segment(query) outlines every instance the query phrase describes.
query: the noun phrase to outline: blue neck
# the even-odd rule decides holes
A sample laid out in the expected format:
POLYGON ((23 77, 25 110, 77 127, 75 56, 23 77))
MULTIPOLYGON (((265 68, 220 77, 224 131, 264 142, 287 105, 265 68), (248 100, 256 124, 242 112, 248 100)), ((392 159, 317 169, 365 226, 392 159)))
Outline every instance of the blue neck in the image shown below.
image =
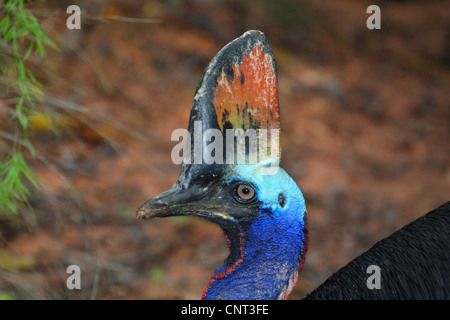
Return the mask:
POLYGON ((272 212, 270 208, 265 208, 261 206, 259 215, 241 236, 238 246, 240 250, 233 250, 225 265, 217 269, 203 295, 203 299, 285 299, 296 282, 298 274, 302 267, 307 246, 306 228, 304 219, 298 219, 297 212, 272 212))

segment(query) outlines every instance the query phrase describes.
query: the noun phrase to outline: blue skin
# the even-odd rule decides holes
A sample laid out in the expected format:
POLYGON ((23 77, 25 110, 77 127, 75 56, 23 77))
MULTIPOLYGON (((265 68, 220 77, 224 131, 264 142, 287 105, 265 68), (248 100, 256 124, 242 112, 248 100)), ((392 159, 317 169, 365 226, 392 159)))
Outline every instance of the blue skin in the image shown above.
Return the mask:
POLYGON ((233 269, 227 270, 225 266, 219 267, 214 275, 224 272, 228 273, 225 277, 211 281, 204 298, 209 299, 274 299, 286 297, 292 288, 292 281, 298 274, 307 239, 304 233, 306 208, 303 196, 297 185, 281 167, 275 175, 266 175, 261 171, 268 164, 260 163, 255 165, 237 165, 232 172, 225 177, 225 182, 241 181, 254 187, 258 199, 261 203, 258 215, 247 230, 247 240, 244 246, 244 259, 233 269), (287 198, 284 207, 279 204, 278 197, 281 192, 287 198))

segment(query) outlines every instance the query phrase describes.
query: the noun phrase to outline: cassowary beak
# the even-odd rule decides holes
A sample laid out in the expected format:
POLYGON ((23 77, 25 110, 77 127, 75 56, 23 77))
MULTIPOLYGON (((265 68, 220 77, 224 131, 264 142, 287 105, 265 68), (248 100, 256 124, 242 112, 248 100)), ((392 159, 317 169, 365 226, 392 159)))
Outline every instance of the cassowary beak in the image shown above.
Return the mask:
POLYGON ((148 200, 142 205, 139 208, 137 212, 137 218, 146 219, 150 219, 156 217, 162 217, 171 216, 182 215, 183 212, 181 210, 177 210, 177 205, 183 204, 187 202, 192 197, 192 193, 186 190, 182 190, 180 186, 174 185, 172 188, 148 200))
POLYGON ((203 203, 203 200, 208 192, 207 187, 203 188, 182 188, 176 183, 172 188, 146 201, 137 211, 137 218, 144 219, 151 219, 157 217, 184 216, 199 216, 211 220, 219 218, 228 220, 233 218, 229 214, 225 212, 225 206, 219 204, 203 203))

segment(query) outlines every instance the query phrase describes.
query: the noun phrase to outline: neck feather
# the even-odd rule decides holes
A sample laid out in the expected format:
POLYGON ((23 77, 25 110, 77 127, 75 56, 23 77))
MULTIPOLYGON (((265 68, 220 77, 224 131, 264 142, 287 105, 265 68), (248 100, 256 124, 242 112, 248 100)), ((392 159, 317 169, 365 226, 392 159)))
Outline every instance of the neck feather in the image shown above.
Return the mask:
POLYGON ((230 254, 223 265, 216 270, 202 295, 202 299, 286 299, 297 281, 298 275, 303 266, 307 245, 306 215, 301 219, 293 215, 291 220, 289 214, 277 215, 267 211, 261 210, 260 215, 245 229, 236 224, 230 229, 225 229, 225 233, 230 249, 230 254))

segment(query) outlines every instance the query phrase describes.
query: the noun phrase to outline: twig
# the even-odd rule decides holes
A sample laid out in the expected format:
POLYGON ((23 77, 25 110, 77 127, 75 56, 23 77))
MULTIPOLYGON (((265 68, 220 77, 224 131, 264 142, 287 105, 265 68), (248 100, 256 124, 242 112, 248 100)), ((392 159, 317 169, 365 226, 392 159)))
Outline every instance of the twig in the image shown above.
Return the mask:
POLYGON ((114 20, 126 22, 137 23, 160 23, 161 19, 140 18, 138 18, 127 17, 123 16, 113 15, 111 16, 107 16, 106 19, 109 20, 114 20))

